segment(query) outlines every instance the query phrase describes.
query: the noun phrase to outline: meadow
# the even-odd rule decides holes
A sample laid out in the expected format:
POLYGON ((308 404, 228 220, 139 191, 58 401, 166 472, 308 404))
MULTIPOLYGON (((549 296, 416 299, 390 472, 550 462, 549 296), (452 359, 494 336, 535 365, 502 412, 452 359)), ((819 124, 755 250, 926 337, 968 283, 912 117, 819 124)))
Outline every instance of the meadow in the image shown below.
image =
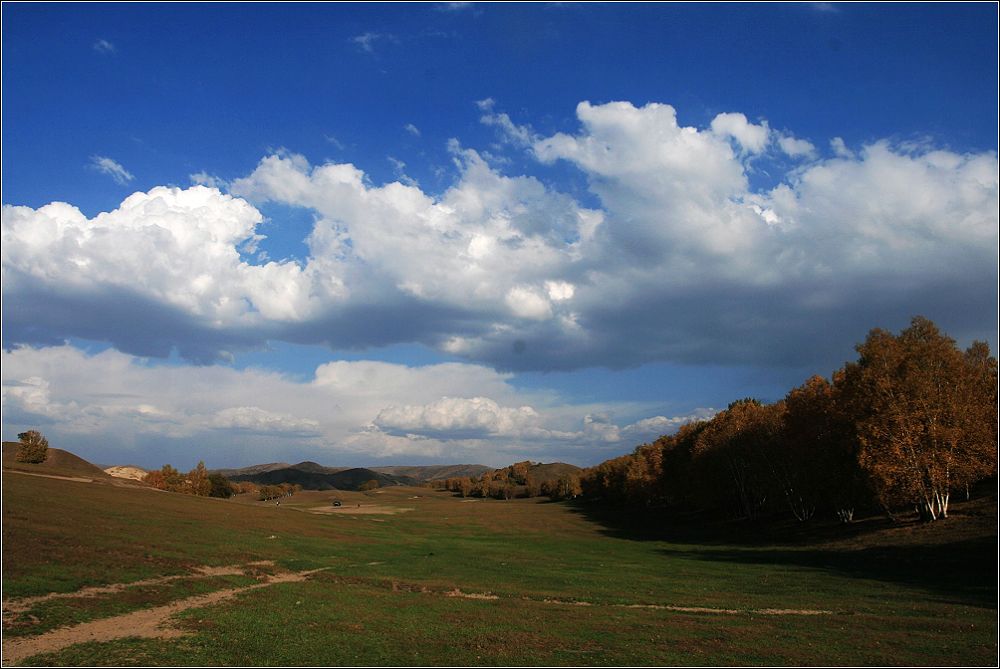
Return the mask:
POLYGON ((750 527, 705 529, 691 523, 655 533, 614 523, 600 508, 538 499, 468 500, 425 488, 391 487, 365 493, 304 491, 275 504, 242 497, 221 500, 109 484, 3 473, 3 535, 4 665, 996 665, 997 652, 996 497, 958 504, 949 519, 930 524, 865 521, 848 528, 824 524, 806 537, 792 531, 763 534, 750 527))

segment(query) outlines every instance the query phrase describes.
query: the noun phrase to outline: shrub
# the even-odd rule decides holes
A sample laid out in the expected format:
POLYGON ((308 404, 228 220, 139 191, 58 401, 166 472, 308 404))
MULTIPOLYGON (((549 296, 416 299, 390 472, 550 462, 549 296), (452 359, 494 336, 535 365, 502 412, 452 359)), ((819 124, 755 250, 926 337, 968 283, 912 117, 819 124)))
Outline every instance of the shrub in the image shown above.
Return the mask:
POLYGON ((19 441, 16 454, 16 460, 20 462, 37 464, 43 462, 47 459, 49 445, 47 439, 39 432, 35 430, 30 430, 18 435, 19 441))
POLYGON ((230 481, 220 474, 214 473, 207 476, 210 483, 210 488, 209 497, 228 498, 236 494, 233 486, 230 481))

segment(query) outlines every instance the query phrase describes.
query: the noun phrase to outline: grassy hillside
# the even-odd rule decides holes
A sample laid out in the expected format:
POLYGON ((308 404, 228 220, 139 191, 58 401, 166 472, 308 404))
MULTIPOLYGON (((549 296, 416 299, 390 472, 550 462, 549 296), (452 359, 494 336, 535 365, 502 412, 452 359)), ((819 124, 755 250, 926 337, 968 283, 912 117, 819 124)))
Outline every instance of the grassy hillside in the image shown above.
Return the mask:
POLYGON ((558 463, 539 463, 531 466, 528 471, 528 477, 534 481, 540 484, 547 481, 554 481, 567 474, 577 474, 582 471, 580 467, 566 463, 556 462, 558 463))
POLYGON ((209 470, 213 473, 217 473, 231 479, 234 476, 254 474, 278 469, 291 468, 292 464, 282 462, 280 463, 269 463, 254 465, 242 468, 228 469, 217 469, 209 470))
POLYGON ((386 474, 411 478, 417 481, 429 481, 442 480, 450 478, 464 477, 477 478, 487 471, 492 471, 492 468, 482 465, 458 464, 460 465, 403 466, 371 467, 374 471, 386 474))
POLYGON ((111 476, 95 465, 65 450, 50 447, 45 461, 41 463, 24 463, 16 461, 17 442, 2 442, 2 465, 4 469, 51 476, 74 477, 79 477, 111 483, 125 483, 125 479, 117 479, 111 476))
POLYGON ((41 665, 714 665, 718 664, 991 665, 997 661, 996 498, 956 504, 952 519, 933 524, 865 525, 836 539, 837 525, 822 525, 824 539, 775 544, 687 534, 652 538, 600 523, 583 507, 537 500, 464 500, 423 488, 391 487, 368 493, 337 492, 344 508, 332 510, 329 492, 301 492, 278 506, 245 498, 222 500, 3 473, 3 585, 6 608, 22 603, 5 621, 5 662, 41 665), (100 623, 117 634, 132 633, 119 616, 138 611, 155 612, 172 603, 177 607, 168 620, 183 636, 96 640, 20 655, 54 626, 100 623), (81 587, 126 584, 82 595, 81 587), (52 592, 67 593, 44 601, 25 599, 52 592), (205 597, 227 592, 237 593, 211 604, 205 597))

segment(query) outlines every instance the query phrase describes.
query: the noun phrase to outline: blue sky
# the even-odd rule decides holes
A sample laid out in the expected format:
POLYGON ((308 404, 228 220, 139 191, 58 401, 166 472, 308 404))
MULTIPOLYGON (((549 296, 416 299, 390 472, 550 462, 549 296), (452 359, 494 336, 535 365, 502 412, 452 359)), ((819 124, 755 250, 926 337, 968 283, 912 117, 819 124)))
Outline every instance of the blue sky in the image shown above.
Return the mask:
POLYGON ((265 4, 3 5, 3 438, 36 426, 54 442, 98 462, 221 466, 308 458, 333 465, 472 461, 500 465, 524 458, 594 464, 747 395, 775 401, 814 372, 829 376, 873 326, 899 330, 917 313, 931 318, 963 345, 980 338, 996 346, 997 260, 997 9, 993 4, 429 4, 265 4))

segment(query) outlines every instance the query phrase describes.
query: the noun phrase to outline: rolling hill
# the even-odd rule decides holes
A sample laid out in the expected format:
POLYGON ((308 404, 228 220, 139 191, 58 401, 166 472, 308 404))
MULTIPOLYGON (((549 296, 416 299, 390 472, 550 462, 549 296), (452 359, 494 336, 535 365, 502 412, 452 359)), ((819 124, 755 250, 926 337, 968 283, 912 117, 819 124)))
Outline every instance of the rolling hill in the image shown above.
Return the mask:
POLYGON ((5 471, 20 472, 37 475, 89 479, 93 482, 115 485, 131 485, 144 487, 147 485, 140 481, 112 476, 96 465, 70 452, 49 446, 47 459, 41 463, 24 463, 16 461, 17 442, 2 442, 2 466, 5 471))
POLYGON ((540 484, 547 481, 554 481, 566 474, 577 474, 581 471, 580 467, 567 463, 558 462, 554 463, 538 463, 531 466, 528 471, 528 477, 535 482, 540 484))
POLYGON ((254 475, 269 471, 293 467, 290 463, 281 462, 279 463, 270 463, 260 464, 239 468, 226 468, 210 470, 213 473, 217 473, 231 479, 236 476, 254 475))
POLYGON ((484 465, 466 464, 454 465, 408 466, 395 466, 375 467, 369 468, 374 471, 395 476, 408 477, 420 481, 428 481, 441 480, 449 478, 464 477, 476 478, 493 469, 484 465))
POLYGON ((95 478, 111 478, 104 471, 95 465, 67 451, 50 447, 48 451, 48 457, 44 462, 35 464, 21 463, 16 460, 17 442, 2 442, 2 460, 3 468, 44 474, 68 476, 83 476, 95 478))

